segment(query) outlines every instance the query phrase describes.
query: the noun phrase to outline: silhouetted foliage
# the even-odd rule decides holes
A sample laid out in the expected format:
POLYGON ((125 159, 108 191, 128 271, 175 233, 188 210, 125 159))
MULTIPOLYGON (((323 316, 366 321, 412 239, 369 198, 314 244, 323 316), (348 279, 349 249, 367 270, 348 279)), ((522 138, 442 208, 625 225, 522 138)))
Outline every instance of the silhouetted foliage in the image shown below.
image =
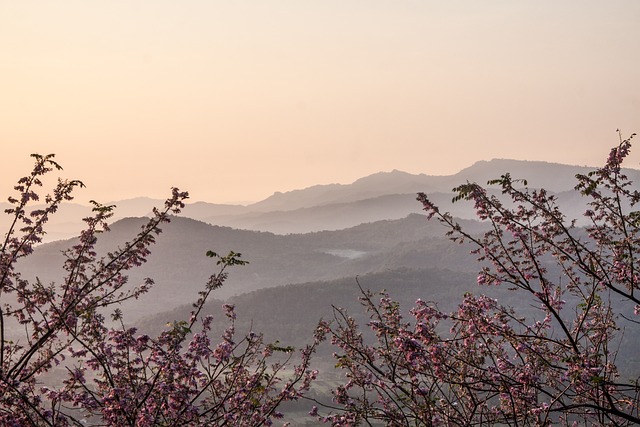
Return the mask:
POLYGON ((385 293, 378 295, 362 290, 362 302, 370 317, 367 326, 376 336, 370 341, 347 311, 335 308, 333 322, 321 322, 319 326, 338 348, 336 366, 346 371, 348 381, 334 390, 334 412, 319 419, 339 425, 369 424, 376 421, 395 426, 438 425, 628 425, 640 423, 640 388, 637 371, 622 377, 617 358, 627 332, 637 335, 640 306, 640 233, 637 206, 640 195, 620 168, 630 149, 630 138, 613 148, 603 168, 578 176, 575 190, 589 199, 590 208, 584 214, 591 224, 585 229, 578 228, 558 209, 555 197, 542 190, 528 190, 508 174, 487 184, 499 188, 504 198, 493 196, 483 186, 469 182, 457 187, 455 200, 473 202, 478 218, 491 226, 481 235, 470 234, 447 213, 442 213, 422 192, 418 198, 428 215, 445 225, 453 242, 473 244, 481 269, 476 281, 482 286, 508 288, 536 310, 523 313, 486 296, 466 294, 456 311, 440 311, 437 302, 418 300, 407 321, 396 302, 385 293))
POLYGON ((64 252, 65 280, 55 283, 25 280, 16 269, 16 263, 33 253, 34 246, 41 241, 47 221, 63 202, 72 199, 72 190, 82 182, 59 180, 52 194, 44 197, 45 208, 28 211, 29 204, 40 199, 38 192, 44 175, 60 168, 52 156, 35 155, 35 168, 14 187, 18 195, 8 198, 13 206, 5 211, 14 218, 0 249, 0 424, 4 426, 58 426, 91 424, 115 426, 202 425, 269 425, 283 415, 276 410, 282 402, 298 399, 317 374, 308 367, 315 344, 302 348, 299 366, 289 366, 295 353, 293 348, 264 342, 262 335, 252 332, 238 338, 235 329, 235 313, 232 304, 224 307, 228 323, 217 344, 210 335, 212 316, 200 316, 203 307, 212 292, 222 286, 227 277, 227 267, 246 264, 238 252, 220 256, 213 252, 206 254, 216 260, 219 271, 211 275, 187 319, 177 320, 157 336, 138 334, 135 328, 126 328, 120 303, 133 298, 142 298, 154 281, 147 278, 136 287, 129 287, 127 273, 145 263, 162 224, 169 222, 171 214, 178 214, 189 194, 174 188, 162 210, 154 209, 152 216, 133 239, 102 257, 97 256, 96 245, 102 233, 107 232, 114 207, 93 202, 93 216, 85 218, 86 227, 74 246, 64 252), (67 371, 63 378, 51 378, 60 369, 67 371))

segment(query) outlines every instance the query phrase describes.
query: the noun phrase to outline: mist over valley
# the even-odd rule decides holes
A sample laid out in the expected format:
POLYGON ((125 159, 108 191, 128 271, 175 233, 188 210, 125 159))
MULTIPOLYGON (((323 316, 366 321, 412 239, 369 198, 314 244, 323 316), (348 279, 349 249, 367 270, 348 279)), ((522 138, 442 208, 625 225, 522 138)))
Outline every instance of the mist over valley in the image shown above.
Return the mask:
MULTIPOLYGON (((213 297, 223 300, 263 289, 312 282, 343 280, 353 282, 357 276, 384 274, 390 271, 411 271, 415 278, 425 269, 448 271, 448 275, 476 273, 478 268, 468 246, 452 244, 444 234, 444 229, 437 221, 427 221, 416 198, 416 192, 426 191, 433 202, 459 219, 464 228, 477 234, 486 226, 476 220, 472 205, 464 202, 452 203, 453 187, 468 181, 482 183, 511 171, 514 178, 526 179, 530 188, 544 187, 557 194, 559 204, 569 216, 581 221, 586 204, 573 189, 576 173, 588 173, 589 168, 539 162, 493 160, 480 162, 451 176, 414 175, 397 171, 373 174, 346 185, 334 184, 317 186, 275 195, 251 205, 224 205, 201 202, 187 204, 181 215, 164 225, 147 263, 129 274, 129 286, 135 286, 150 276, 156 283, 144 299, 124 302, 129 322, 193 303, 208 278, 217 268, 205 254, 209 249, 221 254, 232 250, 241 253, 248 265, 232 269, 227 283, 213 297)), ((110 232, 100 236, 98 248, 101 253, 115 249, 138 232, 151 208, 161 205, 163 201, 143 197, 110 203, 116 205, 114 222, 110 232)), ((19 266, 26 279, 38 278, 44 283, 62 279, 63 251, 76 241, 63 239, 43 244, 19 266)), ((50 238, 78 233, 80 217, 89 215, 90 207, 70 203, 63 206, 48 224, 50 238)), ((423 294, 414 286, 410 294, 397 296, 409 300, 428 298, 438 284, 425 281, 423 294)), ((640 179, 640 171, 626 170, 631 179, 640 179)), ((303 306, 310 304, 301 292, 299 304, 303 306)), ((376 280, 371 286, 384 288, 383 284, 376 280)), ((460 284, 466 290, 470 283, 465 280, 460 284)))

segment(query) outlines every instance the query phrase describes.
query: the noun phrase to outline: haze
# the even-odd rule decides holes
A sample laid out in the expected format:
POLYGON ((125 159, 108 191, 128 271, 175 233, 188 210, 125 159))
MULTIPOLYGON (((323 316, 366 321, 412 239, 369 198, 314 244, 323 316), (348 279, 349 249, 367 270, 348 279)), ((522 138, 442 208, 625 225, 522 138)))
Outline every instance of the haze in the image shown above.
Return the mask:
MULTIPOLYGON (((225 1, 46 2, 0 1, 0 139, 2 146, 2 195, 30 168, 29 153, 56 153, 67 177, 82 179, 88 187, 77 200, 97 199, 105 201, 138 196, 164 197, 172 185, 191 191, 193 201, 236 202, 261 200, 274 192, 333 182, 347 183, 374 172, 398 169, 413 173, 452 174, 478 160, 496 158, 541 160, 578 165, 600 165, 616 140, 618 127, 624 136, 640 130, 640 1, 623 1, 377 1, 225 1)), ((640 155, 637 149, 627 166, 639 167, 640 155)))

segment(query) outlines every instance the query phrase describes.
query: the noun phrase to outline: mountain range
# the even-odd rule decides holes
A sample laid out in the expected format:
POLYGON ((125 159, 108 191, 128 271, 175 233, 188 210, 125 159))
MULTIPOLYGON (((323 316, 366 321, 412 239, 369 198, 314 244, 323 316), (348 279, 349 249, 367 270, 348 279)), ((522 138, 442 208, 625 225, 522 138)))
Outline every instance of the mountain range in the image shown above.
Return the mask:
MULTIPOLYGON (((415 200, 417 192, 426 192, 435 203, 458 217, 470 219, 474 218, 473 210, 464 203, 451 204, 453 188, 466 182, 476 182, 483 184, 507 172, 517 179, 526 179, 531 188, 543 188, 557 194, 560 204, 570 217, 580 219, 586 204, 573 189, 576 183, 575 174, 587 174, 593 168, 534 161, 495 159, 490 161, 480 161, 454 175, 440 176, 421 174, 415 175, 400 171, 382 172, 361 178, 350 184, 327 184, 286 192, 277 192, 262 201, 247 205, 217 204, 199 201, 187 204, 181 215, 208 223, 240 229, 271 232, 278 234, 305 233, 326 230, 340 230, 363 223, 389 219, 401 219, 412 213, 421 213, 421 207, 415 200)), ((73 237, 78 234, 82 226, 81 218, 90 215, 90 207, 72 203, 64 205, 48 225, 47 242, 73 237)), ((114 220, 130 217, 148 216, 154 206, 161 206, 164 201, 143 197, 106 203, 116 205, 114 220)), ((640 171, 629 169, 625 171, 632 180, 640 182, 640 171)), ((6 228, 9 218, 0 216, 0 227, 6 228)), ((5 209, 9 206, 5 203, 0 203, 0 208, 5 209)))
MULTIPOLYGON (((388 220, 365 224, 344 230, 284 235, 214 226, 193 219, 177 217, 163 227, 147 263, 130 274, 130 283, 134 285, 142 282, 145 277, 153 277, 156 283, 143 305, 133 302, 131 312, 137 317, 147 315, 169 307, 194 302, 209 276, 218 269, 214 262, 204 255, 209 249, 224 255, 231 250, 242 253, 242 258, 249 261, 249 265, 233 269, 227 284, 215 293, 218 298, 224 298, 264 288, 313 281, 331 280, 399 268, 451 267, 459 270, 464 260, 470 261, 467 248, 451 244, 443 235, 443 228, 437 222, 428 222, 423 215, 414 214, 399 220, 388 220)), ((75 239, 44 244, 20 264, 20 268, 27 279, 39 278, 45 283, 62 280, 63 250, 75 243, 75 239)), ((115 249, 137 233, 145 220, 141 218, 126 218, 113 223, 110 232, 99 236, 98 251, 104 253, 115 249)), ((470 230, 480 230, 482 225, 474 221, 466 221, 470 230)), ((473 263, 469 262, 467 271, 473 271, 473 263)))
MULTIPOLYGON (((452 188, 463 182, 484 182, 511 170, 513 177, 525 177, 533 188, 538 182, 556 192, 562 204, 577 216, 584 203, 572 188, 577 173, 588 173, 588 168, 537 162, 495 160, 488 162, 480 162, 451 176, 414 175, 397 171, 373 174, 348 185, 332 184, 277 194, 249 206, 212 204, 200 202, 187 205, 182 215, 165 226, 147 264, 131 274, 131 283, 139 283, 147 276, 157 281, 145 306, 133 303, 134 318, 144 317, 163 309, 191 303, 216 266, 204 254, 209 250, 224 254, 231 250, 242 253, 250 265, 234 270, 228 284, 215 295, 222 299, 265 288, 306 282, 334 280, 402 268, 416 269, 437 268, 468 272, 475 271, 476 265, 468 255, 469 248, 450 244, 443 234, 443 228, 435 221, 427 222, 416 199, 416 191, 426 191, 433 201, 459 218, 474 218, 470 203, 451 204, 452 188)), ((158 201, 146 197, 114 203, 121 218, 113 224, 111 232, 100 237, 99 250, 103 252, 114 249, 136 234, 144 222, 144 217, 158 201)), ((62 279, 62 251, 74 243, 73 239, 56 241, 41 245, 21 266, 25 274, 47 281, 62 279)), ((87 215, 79 205, 64 205, 52 221, 53 236, 60 234, 55 225, 69 225, 69 215, 87 215)), ((466 219, 465 226, 476 233, 484 227, 481 223, 466 219)), ((632 178, 640 178, 640 171, 628 170, 632 178)))
MULTIPOLYGON (((268 338, 300 345, 311 336, 315 321, 332 316, 332 306, 341 306, 357 314, 360 323, 366 323, 366 316, 358 306, 359 284, 375 291, 385 289, 407 309, 419 298, 435 301, 443 308, 454 309, 465 292, 493 293, 503 303, 535 314, 528 302, 519 300, 518 295, 505 289, 478 288, 475 279, 479 266, 467 245, 453 244, 445 235, 445 228, 436 221, 428 221, 416 199, 416 192, 423 191, 440 207, 453 213, 468 232, 479 233, 486 229, 486 224, 473 220, 473 207, 463 201, 452 205, 452 188, 466 181, 484 183, 509 171, 514 178, 525 178, 532 188, 544 187, 556 194, 563 210, 571 217, 579 218, 586 202, 573 188, 576 174, 589 172, 589 168, 534 162, 495 160, 478 163, 451 176, 414 175, 397 171, 373 174, 348 185, 328 184, 274 195, 260 202, 245 206, 213 204, 202 202, 188 204, 181 215, 162 227, 163 231, 152 248, 148 262, 130 273, 129 284, 134 286, 150 276, 156 283, 142 298, 124 303, 122 309, 128 323, 138 325, 143 331, 158 332, 169 322, 187 318, 193 302, 211 274, 220 268, 205 254, 209 249, 223 255, 232 250, 241 253, 249 265, 232 268, 224 286, 216 291, 205 311, 221 318, 219 306, 224 300, 237 305, 239 331, 255 328, 266 332, 268 338)), ((109 232, 99 235, 98 252, 103 254, 122 245, 139 231, 153 205, 161 205, 161 201, 146 197, 116 202, 118 215, 109 232)), ((43 283, 59 282, 63 277, 64 250, 78 241, 72 238, 52 241, 39 245, 33 254, 20 261, 18 267, 24 278, 32 281, 38 278, 43 283)), ((79 230, 78 219, 90 213, 87 206, 67 204, 50 220, 49 238, 58 238, 79 230)), ((628 368, 640 371, 640 364, 627 352, 622 355, 628 368)), ((640 183, 640 170, 625 170, 632 180, 640 183)), ((624 343, 633 343, 637 336, 628 333, 624 343)))

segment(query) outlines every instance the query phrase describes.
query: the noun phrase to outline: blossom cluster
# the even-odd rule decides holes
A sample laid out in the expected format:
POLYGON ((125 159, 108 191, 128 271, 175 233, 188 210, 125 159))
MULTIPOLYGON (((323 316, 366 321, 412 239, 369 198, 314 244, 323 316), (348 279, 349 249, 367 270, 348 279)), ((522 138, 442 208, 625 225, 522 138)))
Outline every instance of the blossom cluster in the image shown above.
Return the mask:
POLYGON ((0 426, 61 426, 90 424, 111 426, 212 425, 256 426, 269 425, 284 415, 277 410, 282 402, 299 399, 310 387, 317 374, 309 365, 316 343, 301 349, 299 355, 288 347, 284 358, 272 356, 281 349, 263 341, 262 335, 252 332, 240 337, 236 332, 234 306, 224 306, 227 327, 217 343, 212 336, 212 317, 200 315, 210 294, 225 283, 228 267, 245 264, 239 253, 231 252, 226 256, 208 253, 219 266, 199 295, 188 320, 177 321, 156 337, 138 333, 136 328, 126 327, 119 303, 132 298, 141 298, 154 284, 150 278, 133 287, 129 285, 127 272, 142 265, 150 254, 150 248, 172 215, 179 213, 189 195, 175 188, 162 209, 153 209, 153 215, 134 238, 114 251, 100 257, 97 245, 101 233, 108 231, 114 207, 93 202, 93 215, 85 219, 85 227, 74 245, 65 252, 63 282, 47 284, 24 279, 16 269, 17 261, 33 252, 34 245, 42 241, 46 222, 62 203, 72 199, 72 190, 82 182, 59 180, 52 194, 44 197, 45 207, 28 211, 29 203, 41 200, 38 191, 45 173, 61 169, 52 156, 34 155, 35 165, 31 174, 19 180, 15 188, 17 195, 8 199, 12 206, 5 211, 14 219, 0 247, 0 416, 0 426), (42 380, 55 369, 65 369, 67 377, 58 382, 42 380))
POLYGON ((343 310, 336 309, 333 321, 323 327, 339 351, 335 352, 336 366, 346 372, 346 382, 333 390, 335 407, 320 419, 341 427, 376 421, 395 426, 436 425, 632 425, 640 423, 640 385, 637 371, 624 377, 616 362, 624 339, 620 324, 626 322, 627 334, 639 326, 640 298, 640 217, 636 209, 640 196, 621 166, 631 147, 631 138, 621 141, 613 148, 604 166, 587 175, 577 175, 576 191, 588 198, 587 227, 579 227, 562 213, 555 196, 542 189, 528 189, 528 182, 515 180, 508 174, 487 184, 501 189, 501 197, 474 182, 457 186, 454 201, 470 201, 489 231, 475 235, 464 230, 450 214, 441 212, 423 192, 417 196, 430 220, 436 219, 445 225, 452 241, 471 243, 479 263, 480 295, 466 294, 455 312, 442 312, 435 304, 418 300, 407 321, 399 305, 386 294, 377 295, 363 289, 363 304, 371 318, 365 329, 343 310), (500 305, 498 301, 481 294, 485 286, 498 286, 517 293, 530 309, 524 310, 500 305))

